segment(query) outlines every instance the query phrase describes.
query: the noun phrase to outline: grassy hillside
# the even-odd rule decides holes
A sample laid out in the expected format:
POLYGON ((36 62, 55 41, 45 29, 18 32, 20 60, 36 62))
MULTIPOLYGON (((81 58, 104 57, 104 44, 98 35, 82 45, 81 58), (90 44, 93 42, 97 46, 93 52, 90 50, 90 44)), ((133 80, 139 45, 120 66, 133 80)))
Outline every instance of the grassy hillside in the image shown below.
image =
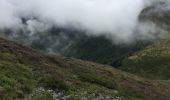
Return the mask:
POLYGON ((116 98, 119 100, 169 100, 170 98, 169 93, 170 95, 170 85, 166 82, 149 80, 142 78, 136 76, 113 68, 109 66, 94 63, 75 59, 58 56, 51 55, 47 55, 39 51, 17 44, 13 42, 2 39, 0 39, 0 99, 10 100, 17 99, 21 100, 25 98, 32 100, 51 100, 54 98, 66 99, 73 100, 86 98, 85 99, 93 100, 95 98, 101 100, 115 99, 116 98))
POLYGON ((122 69, 129 72, 153 79, 170 79, 170 38, 169 34, 164 34, 162 38, 153 44, 149 46, 148 46, 142 50, 135 53, 131 56, 130 56, 123 61, 123 64, 121 68, 122 69))

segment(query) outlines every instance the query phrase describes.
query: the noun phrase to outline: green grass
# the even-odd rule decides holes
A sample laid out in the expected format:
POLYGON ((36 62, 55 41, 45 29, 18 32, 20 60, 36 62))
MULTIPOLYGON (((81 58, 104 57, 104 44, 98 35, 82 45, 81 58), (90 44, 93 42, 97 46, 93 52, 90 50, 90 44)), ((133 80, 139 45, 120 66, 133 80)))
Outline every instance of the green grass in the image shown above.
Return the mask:
POLYGON ((54 78, 56 77, 54 76, 47 76, 43 78, 40 82, 41 83, 43 83, 43 86, 48 89, 52 89, 55 90, 56 89, 68 91, 69 90, 69 86, 62 80, 54 78))
POLYGON ((31 88, 33 88, 33 87, 36 83, 36 82, 31 74, 32 74, 31 69, 29 69, 29 66, 17 63, 14 63, 6 61, 0 61, 0 71, 1 69, 0 78, 0 86, 4 88, 5 90, 5 94, 6 92, 5 98, 11 97, 15 98, 19 97, 23 97, 24 95, 24 93, 29 93, 31 92, 31 88))
POLYGON ((0 99, 11 100, 24 99, 30 96, 32 100, 40 100, 38 99, 46 100, 51 99, 52 94, 48 92, 47 93, 48 89, 52 89, 54 91, 58 90, 64 94, 62 95, 69 96, 72 100, 76 99, 80 99, 83 95, 89 99, 94 92, 96 95, 109 96, 113 97, 118 96, 127 100, 139 100, 141 99, 148 100, 144 98, 150 98, 150 100, 168 100, 170 91, 166 90, 170 86, 167 84, 162 84, 165 82, 152 82, 152 80, 147 80, 124 72, 113 68, 109 66, 103 65, 71 58, 62 57, 62 56, 47 55, 39 51, 8 41, 0 39, 0 80, 0 99), (34 92, 35 88, 36 89, 42 86, 46 91, 38 93, 31 96, 34 92), (7 48, 4 44, 9 46, 7 48))
POLYGON ((116 82, 112 79, 110 78, 97 75, 95 73, 91 73, 87 72, 89 73, 80 73, 79 77, 82 81, 96 84, 103 86, 110 89, 116 89, 118 86, 116 82))
POLYGON ((127 58, 123 61, 123 64, 121 68, 122 69, 129 72, 145 77, 152 79, 161 79, 165 80, 166 79, 170 79, 170 46, 170 40, 168 39, 165 39, 158 41, 152 45, 149 46, 138 52, 137 52, 133 55, 127 58))

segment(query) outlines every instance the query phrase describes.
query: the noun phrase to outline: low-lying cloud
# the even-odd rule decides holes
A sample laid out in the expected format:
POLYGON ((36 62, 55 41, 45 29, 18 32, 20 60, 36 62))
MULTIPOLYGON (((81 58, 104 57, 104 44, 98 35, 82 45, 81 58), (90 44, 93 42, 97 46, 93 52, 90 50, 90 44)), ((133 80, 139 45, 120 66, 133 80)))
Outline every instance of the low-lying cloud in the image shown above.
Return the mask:
POLYGON ((107 37, 111 38, 113 37, 120 41, 125 40, 125 41, 130 39, 137 33, 133 33, 136 27, 139 23, 138 21, 138 17, 141 12, 144 9, 146 1, 142 0, 0 0, 0 29, 8 28, 17 29, 23 28, 29 30, 31 34, 32 33, 39 31, 47 30, 48 29, 53 26, 60 27, 69 27, 74 28, 80 30, 84 30, 91 35, 107 35, 107 37), (23 18, 27 19, 25 23, 23 23, 23 18))

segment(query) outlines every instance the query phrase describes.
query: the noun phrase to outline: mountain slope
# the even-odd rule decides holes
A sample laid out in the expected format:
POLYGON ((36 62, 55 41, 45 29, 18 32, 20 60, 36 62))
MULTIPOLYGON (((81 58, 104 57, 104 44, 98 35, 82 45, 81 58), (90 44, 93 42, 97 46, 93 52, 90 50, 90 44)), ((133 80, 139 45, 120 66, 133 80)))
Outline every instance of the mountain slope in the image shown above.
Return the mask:
POLYGON ((112 98, 112 99, 116 98, 119 100, 169 100, 170 98, 169 93, 170 95, 170 86, 166 82, 149 80, 142 78, 136 76, 113 68, 109 66, 94 63, 75 59, 58 56, 51 55, 47 55, 41 52, 15 43, 10 41, 5 40, 0 38, 0 71, 1 69, 0 76, 0 97, 9 100, 17 99, 17 98, 21 99, 28 98, 32 100, 50 100, 53 98, 60 98, 74 99, 72 100, 78 99, 82 99, 84 98, 94 100, 92 99, 97 98, 100 100, 112 98))
POLYGON ((36 33, 30 36, 28 33, 20 32, 13 33, 12 31, 7 30, 1 33, 0 34, 1 37, 1 34, 4 38, 8 38, 17 42, 20 43, 28 45, 31 47, 52 53, 58 53, 65 56, 74 57, 80 59, 87 60, 103 64, 111 65, 115 67, 120 66, 121 64, 122 59, 131 53, 139 50, 147 45, 151 43, 151 41, 135 40, 133 41, 136 41, 130 44, 123 43, 117 44, 113 43, 104 36, 103 35, 99 36, 88 36, 86 32, 84 31, 77 31, 73 29, 67 28, 64 29, 60 28, 53 28, 48 31, 49 32, 36 33))
POLYGON ((165 36, 167 37, 160 40, 159 40, 153 44, 149 46, 148 46, 142 50, 135 53, 131 56, 124 60, 123 64, 121 68, 122 69, 129 72, 137 74, 141 76, 143 76, 154 79, 170 79, 170 41, 169 34, 165 36))
POLYGON ((126 58, 125 59, 123 62, 122 67, 120 67, 120 69, 142 76, 153 79, 163 79, 165 80, 170 79, 170 38, 170 32, 169 30, 170 24, 169 20, 170 16, 169 12, 170 12, 169 8, 166 8, 170 5, 168 4, 170 3, 160 2, 154 5, 143 10, 142 15, 141 13, 140 19, 143 21, 151 21, 158 26, 164 29, 165 30, 159 33, 160 37, 158 40, 146 47, 134 53, 130 56, 126 58))
MULTIPOLYGON (((135 38, 132 44, 116 44, 109 40, 104 36, 90 36, 86 34, 90 34, 89 33, 85 31, 77 29, 75 29, 72 27, 67 27, 63 28, 54 26, 48 30, 39 33, 39 32, 33 34, 29 34, 29 32, 22 30, 15 31, 11 29, 8 29, 0 30, 0 36, 4 36, 5 38, 9 38, 23 44, 25 44, 37 49, 43 50, 47 52, 58 53, 63 55, 66 56, 74 57, 80 59, 92 61, 117 67, 121 66, 121 63, 123 59, 134 52, 141 50, 144 47, 150 44, 152 44, 152 40, 143 40, 147 35, 143 37, 139 36, 136 36, 139 34, 136 34, 135 38)), ((138 20, 143 23, 144 22, 148 23, 149 22, 153 22, 160 27, 167 29, 169 29, 170 20, 169 22, 170 15, 169 12, 170 12, 168 3, 164 2, 167 0, 155 0, 154 3, 143 9, 143 10, 140 14, 138 20)), ((26 24, 27 20, 29 20, 29 18, 23 18, 23 24, 26 24)), ((113 40, 115 40, 114 38, 113 36, 113 40)), ((137 31, 134 32, 138 33, 137 31)), ((148 33, 143 33, 146 34, 148 33)))
MULTIPOLYGON (((23 30, 20 30, 16 32, 9 29, 3 30, 0 35, 5 37, 6 38, 13 38, 11 39, 17 41, 20 43, 26 44, 34 48, 46 51, 47 52, 58 53, 63 55, 66 56, 74 57, 80 59, 92 61, 99 63, 111 65, 115 67, 119 67, 121 64, 122 60, 130 54, 136 51, 140 50, 147 45, 153 43, 150 41, 143 40, 141 36, 134 36, 135 38, 132 44, 121 43, 119 44, 111 43, 114 42, 109 40, 104 36, 92 36, 86 35, 89 33, 88 32, 81 30, 77 30, 73 28, 69 27, 62 28, 58 27, 52 27, 52 28, 44 32, 32 34, 32 35, 28 34, 28 32, 23 30)), ((169 11, 164 11, 163 8, 159 9, 158 9, 160 4, 158 3, 150 6, 144 9, 139 16, 139 19, 142 23, 143 21, 147 22, 154 21, 152 22, 157 22, 157 24, 162 25, 170 22, 168 21, 169 17, 169 11)), ((24 19, 25 21, 26 23, 27 19, 24 19)), ((164 4, 162 4, 163 6, 164 8, 164 4)), ((115 40, 114 38, 113 36, 113 40, 115 40)))
POLYGON ((104 64, 111 65, 115 67, 117 67, 121 65, 121 62, 123 58, 127 56, 131 53, 139 50, 144 47, 150 43, 149 41, 136 41, 135 43, 129 44, 115 44, 111 42, 111 41, 107 39, 103 36, 89 36, 91 37, 82 38, 79 40, 74 44, 70 47, 69 52, 66 53, 66 56, 72 56, 80 59, 87 60, 95 62, 104 64))

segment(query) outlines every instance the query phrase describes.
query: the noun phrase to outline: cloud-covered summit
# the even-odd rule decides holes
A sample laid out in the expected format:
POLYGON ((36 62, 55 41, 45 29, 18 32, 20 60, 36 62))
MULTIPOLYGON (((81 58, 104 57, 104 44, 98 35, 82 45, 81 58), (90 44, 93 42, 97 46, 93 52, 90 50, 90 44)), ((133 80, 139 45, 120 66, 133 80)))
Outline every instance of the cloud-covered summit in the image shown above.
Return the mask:
POLYGON ((135 34, 134 31, 136 27, 139 23, 138 22, 138 17, 140 13, 144 8, 145 4, 144 0, 49 0, 0 0, 0 29, 9 28, 15 29, 19 28, 23 28, 28 30, 32 32, 36 31, 45 30, 53 26, 60 27, 71 27, 80 30, 84 30, 93 35, 105 35, 108 37, 114 37, 119 40, 125 40, 131 38, 135 34), (27 19, 24 25, 22 18, 25 18, 27 19))

